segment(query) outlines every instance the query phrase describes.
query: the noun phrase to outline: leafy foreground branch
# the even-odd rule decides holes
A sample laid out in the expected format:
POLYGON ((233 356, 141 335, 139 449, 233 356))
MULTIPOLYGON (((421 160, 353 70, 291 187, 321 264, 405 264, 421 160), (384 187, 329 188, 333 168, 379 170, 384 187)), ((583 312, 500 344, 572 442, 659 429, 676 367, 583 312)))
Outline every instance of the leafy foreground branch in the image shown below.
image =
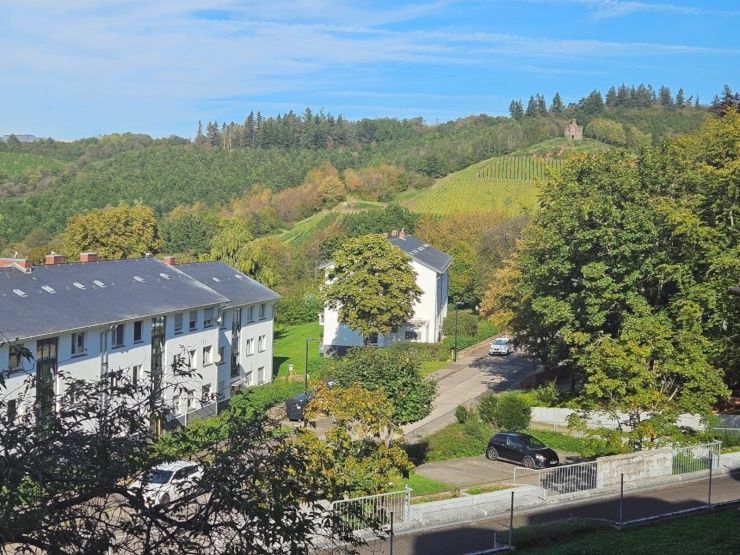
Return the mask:
MULTIPOLYGON (((220 440, 203 449, 194 459, 203 469, 202 477, 183 487, 183 495, 174 501, 156 505, 147 504, 141 489, 126 488, 132 479, 165 459, 150 436, 150 415, 163 414, 167 389, 127 381, 127 371, 118 371, 99 382, 77 381, 65 377, 65 398, 55 400, 56 410, 42 414, 34 380, 30 380, 25 391, 14 398, 17 405, 36 406, 18 417, 0 421, 0 547, 13 551, 61 553, 104 553, 111 548, 118 553, 307 553, 312 546, 332 541, 357 542, 331 513, 315 480, 305 479, 312 460, 308 449, 285 434, 261 412, 239 403, 225 412, 220 440)), ((0 399, 0 413, 6 413, 9 394, 0 399)))

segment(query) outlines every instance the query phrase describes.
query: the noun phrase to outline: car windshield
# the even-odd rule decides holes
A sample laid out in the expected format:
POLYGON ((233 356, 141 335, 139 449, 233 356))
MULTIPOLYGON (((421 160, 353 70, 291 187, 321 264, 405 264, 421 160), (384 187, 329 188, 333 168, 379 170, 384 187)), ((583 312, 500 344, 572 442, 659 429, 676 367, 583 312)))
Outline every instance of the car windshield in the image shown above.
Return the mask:
POLYGON ((530 436, 521 436, 521 439, 524 444, 531 448, 538 449, 547 447, 542 442, 535 438, 530 436))
POLYGON ((168 471, 159 469, 151 469, 147 474, 145 478, 144 482, 152 484, 164 484, 168 483, 173 474, 172 471, 168 471))
POLYGON ((494 341, 494 345, 507 345, 508 343, 508 339, 497 339, 494 341))

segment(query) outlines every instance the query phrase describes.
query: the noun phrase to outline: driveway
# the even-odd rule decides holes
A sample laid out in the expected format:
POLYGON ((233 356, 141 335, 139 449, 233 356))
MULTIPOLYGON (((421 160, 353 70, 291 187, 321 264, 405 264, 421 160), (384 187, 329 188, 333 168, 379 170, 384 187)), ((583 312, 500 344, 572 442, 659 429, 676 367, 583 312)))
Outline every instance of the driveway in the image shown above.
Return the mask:
POLYGON ((454 411, 459 405, 471 403, 486 393, 516 389, 523 378, 537 369, 532 360, 518 354, 494 357, 487 354, 488 342, 481 345, 455 363, 434 373, 431 377, 438 381, 438 395, 433 404, 431 414, 420 421, 403 426, 404 435, 407 441, 414 441, 431 434, 456 421, 454 411))

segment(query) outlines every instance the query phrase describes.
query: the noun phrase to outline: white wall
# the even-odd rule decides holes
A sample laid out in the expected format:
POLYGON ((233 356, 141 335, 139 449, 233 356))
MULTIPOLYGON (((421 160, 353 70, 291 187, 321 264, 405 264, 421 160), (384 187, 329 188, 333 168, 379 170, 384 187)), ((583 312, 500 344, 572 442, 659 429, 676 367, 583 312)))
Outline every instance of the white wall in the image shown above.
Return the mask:
MULTIPOLYGON (((181 333, 175 334, 175 313, 166 313, 163 364, 163 384, 176 383, 192 391, 190 410, 200 409, 203 386, 209 385, 211 394, 223 394, 224 399, 229 396, 231 349, 231 329, 233 313, 231 307, 225 311, 223 324, 217 321, 218 306, 213 306, 214 322, 208 327, 204 327, 204 307, 198 308, 196 330, 189 330, 189 310, 183 311, 183 328, 181 333), (188 361, 193 350, 192 368, 198 376, 173 378, 172 364, 177 356, 185 356, 188 361), (205 364, 203 348, 211 346, 212 363, 205 364), (221 362, 216 363, 216 359, 220 347, 224 348, 221 362)), ((242 307, 242 320, 239 362, 243 368, 242 377, 251 372, 251 380, 245 385, 256 385, 272 381, 273 329, 273 302, 264 303, 264 315, 260 317, 260 303, 254 304, 254 320, 249 321, 248 306, 242 307), (247 354, 246 345, 248 339, 254 340, 254 354, 247 354), (264 335, 264 350, 259 349, 259 337, 264 335)), ((85 353, 72 356, 72 331, 50 337, 58 337, 57 367, 59 371, 67 373, 78 379, 96 380, 100 378, 102 365, 101 348, 101 333, 108 330, 107 326, 74 330, 85 333, 85 353)), ((142 319, 142 336, 140 341, 134 342, 134 320, 124 321, 124 345, 119 348, 112 347, 112 338, 107 335, 108 369, 130 369, 134 366, 141 366, 140 378, 144 379, 151 373, 151 339, 152 317, 142 319)), ((0 390, 0 398, 15 399, 20 393, 24 383, 35 371, 35 363, 26 361, 22 370, 8 377, 6 390, 0 390)), ((8 368, 10 344, 4 342, 0 347, 0 369, 8 368)), ((20 341, 35 357, 37 341, 45 337, 20 341)), ((182 393, 176 412, 183 413, 187 407, 187 393, 182 393)), ((56 392, 59 396, 64 393, 62 383, 58 379, 56 392)), ((168 401, 172 402, 172 392, 168 392, 168 401)))

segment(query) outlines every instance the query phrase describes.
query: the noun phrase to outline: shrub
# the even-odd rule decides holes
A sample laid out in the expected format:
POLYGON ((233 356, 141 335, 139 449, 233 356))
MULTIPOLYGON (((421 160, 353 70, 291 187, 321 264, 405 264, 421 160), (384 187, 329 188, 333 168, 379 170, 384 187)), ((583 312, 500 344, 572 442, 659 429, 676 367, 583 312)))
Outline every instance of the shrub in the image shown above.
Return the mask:
POLYGON ((531 418, 531 408, 521 394, 514 392, 510 392, 499 395, 494 411, 496 426, 502 430, 511 431, 520 431, 528 428, 531 418))
POLYGON ((492 425, 496 423, 496 418, 497 396, 494 394, 488 394, 479 401, 477 408, 478 413, 481 419, 485 422, 492 425))
POLYGON ((433 462, 480 455, 484 453, 491 435, 490 427, 477 418, 471 418, 464 424, 454 423, 431 435, 425 441, 424 460, 419 462, 433 462))
POLYGON ((456 311, 452 310, 448 314, 443 323, 443 331, 446 336, 455 336, 455 328, 456 312, 458 312, 457 320, 457 328, 458 340, 463 336, 472 337, 476 336, 478 332, 478 316, 468 311, 456 311))
POLYGON ((464 424, 469 420, 473 414, 474 410, 470 409, 464 405, 459 405, 455 411, 455 417, 459 423, 464 424))
POLYGON ((344 388, 357 383, 370 390, 383 389, 394 406, 394 423, 404 424, 420 420, 429 414, 437 389, 436 382, 424 379, 420 373, 421 362, 419 358, 410 353, 399 356, 391 350, 367 347, 352 349, 346 358, 338 364, 334 372, 335 378, 344 388))
POLYGON ((392 345, 386 349, 394 354, 394 356, 410 356, 419 358, 422 361, 445 361, 449 359, 449 350, 443 343, 436 343, 432 344, 428 343, 408 342, 404 341, 392 345))
POLYGON ((308 288, 303 288, 286 294, 277 302, 275 313, 275 319, 276 323, 288 325, 296 325, 317 322, 320 313, 324 308, 324 304, 322 299, 318 292, 308 288))

